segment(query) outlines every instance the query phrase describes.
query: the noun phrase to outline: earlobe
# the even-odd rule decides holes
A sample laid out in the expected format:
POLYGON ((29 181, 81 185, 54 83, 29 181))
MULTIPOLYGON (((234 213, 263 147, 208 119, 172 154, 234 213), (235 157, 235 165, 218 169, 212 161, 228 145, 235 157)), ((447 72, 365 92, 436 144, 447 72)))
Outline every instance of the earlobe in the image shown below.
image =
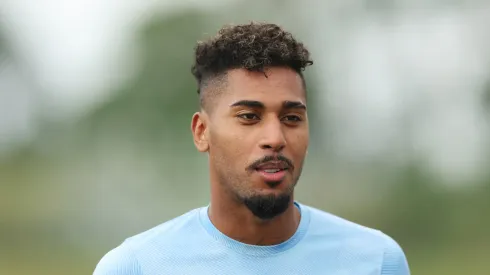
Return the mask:
POLYGON ((191 129, 193 136, 194 143, 198 151, 203 152, 207 152, 209 149, 209 145, 206 134, 207 128, 206 122, 204 117, 204 113, 197 112, 193 115, 191 125, 191 129))

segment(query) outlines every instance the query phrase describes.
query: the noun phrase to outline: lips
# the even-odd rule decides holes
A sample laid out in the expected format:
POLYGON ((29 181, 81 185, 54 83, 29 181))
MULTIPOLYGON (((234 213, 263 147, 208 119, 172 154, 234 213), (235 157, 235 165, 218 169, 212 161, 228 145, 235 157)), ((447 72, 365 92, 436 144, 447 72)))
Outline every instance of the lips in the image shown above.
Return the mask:
POLYGON ((269 172, 273 173, 279 171, 283 170, 287 170, 289 167, 290 166, 286 163, 282 161, 271 161, 258 165, 255 169, 257 170, 269 172))
POLYGON ((286 172, 289 168, 288 164, 284 162, 280 161, 271 161, 257 166, 255 169, 261 176, 266 183, 277 183, 282 181, 286 175, 286 172))

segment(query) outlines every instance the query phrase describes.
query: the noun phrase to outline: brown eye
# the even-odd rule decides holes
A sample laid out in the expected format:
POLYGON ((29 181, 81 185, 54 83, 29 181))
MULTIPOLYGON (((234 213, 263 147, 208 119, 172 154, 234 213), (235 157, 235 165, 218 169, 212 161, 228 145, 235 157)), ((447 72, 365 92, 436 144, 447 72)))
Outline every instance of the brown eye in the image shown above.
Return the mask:
POLYGON ((284 121, 289 122, 298 122, 302 121, 301 117, 294 115, 288 115, 283 118, 284 121))
POLYGON ((247 113, 245 114, 241 114, 237 116, 239 118, 245 120, 257 120, 260 118, 255 114, 251 113, 247 113))

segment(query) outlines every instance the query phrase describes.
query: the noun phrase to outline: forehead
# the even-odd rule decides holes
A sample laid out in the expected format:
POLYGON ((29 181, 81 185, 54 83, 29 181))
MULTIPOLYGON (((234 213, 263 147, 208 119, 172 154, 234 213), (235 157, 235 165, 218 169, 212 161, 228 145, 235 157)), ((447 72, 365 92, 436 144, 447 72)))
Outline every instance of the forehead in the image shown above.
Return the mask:
POLYGON ((245 69, 238 69, 230 70, 227 74, 227 83, 224 94, 221 102, 227 104, 237 100, 254 100, 262 102, 265 106, 281 104, 285 101, 298 101, 306 104, 305 90, 301 76, 293 70, 286 68, 270 68, 263 72, 249 71, 245 69))

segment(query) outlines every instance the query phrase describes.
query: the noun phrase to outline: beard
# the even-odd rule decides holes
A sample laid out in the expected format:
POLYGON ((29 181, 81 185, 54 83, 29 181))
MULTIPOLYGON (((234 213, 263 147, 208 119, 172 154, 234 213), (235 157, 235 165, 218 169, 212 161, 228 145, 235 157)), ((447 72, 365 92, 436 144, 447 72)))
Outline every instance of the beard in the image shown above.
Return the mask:
MULTIPOLYGON (((264 194, 256 191, 249 187, 251 168, 255 163, 246 168, 246 174, 237 173, 230 168, 229 164, 234 162, 225 160, 228 158, 220 157, 213 162, 219 163, 219 168, 228 167, 224 169, 216 169, 217 175, 219 179, 218 181, 222 186, 227 194, 232 197, 235 202, 242 204, 257 218, 264 221, 270 220, 284 213, 291 204, 293 197, 294 190, 302 172, 302 164, 295 167, 291 164, 289 164, 290 169, 293 168, 298 171, 296 175, 293 174, 293 181, 288 183, 282 181, 282 184, 287 184, 289 185, 284 192, 272 194, 264 194)), ((275 182, 273 183, 266 183, 272 188, 281 182, 275 182)), ((264 160, 259 161, 264 163, 264 160)))
POLYGON ((286 211, 290 204, 291 198, 291 194, 286 193, 284 194, 276 195, 272 194, 266 195, 255 195, 241 199, 244 204, 253 214, 253 215, 262 220, 270 220, 286 211))
MULTIPOLYGON (((255 192, 251 190, 246 191, 246 186, 234 185, 239 188, 229 188, 236 200, 246 206, 253 215, 259 219, 265 221, 270 220, 284 213, 291 204, 291 201, 293 197, 294 190, 301 174, 302 167, 299 167, 299 173, 288 188, 279 194, 260 194, 259 192, 255 192)), ((229 177, 228 182, 246 182, 246 180, 231 180, 229 177)))

